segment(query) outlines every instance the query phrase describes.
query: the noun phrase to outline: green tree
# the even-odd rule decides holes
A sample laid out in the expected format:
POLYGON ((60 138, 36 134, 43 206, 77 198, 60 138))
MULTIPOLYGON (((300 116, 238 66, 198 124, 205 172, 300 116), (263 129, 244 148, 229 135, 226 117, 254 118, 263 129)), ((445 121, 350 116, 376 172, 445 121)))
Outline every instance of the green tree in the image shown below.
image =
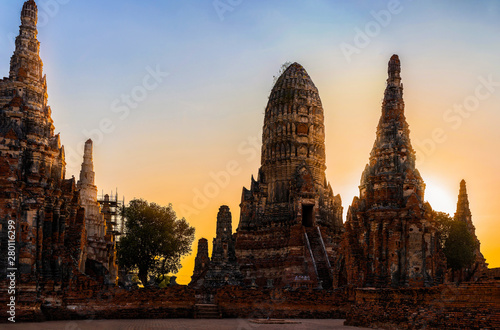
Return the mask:
POLYGON ((154 203, 149 204, 146 200, 137 199, 130 202, 128 206, 124 208, 123 213, 126 220, 125 224, 126 228, 125 235, 117 244, 117 257, 119 266, 126 270, 138 270, 138 276, 143 285, 147 286, 148 279, 152 274, 156 279, 165 274, 178 272, 182 256, 190 253, 194 237, 195 229, 189 225, 185 219, 178 219, 171 205, 164 207, 154 203))
POLYGON ((461 221, 453 221, 450 227, 449 233, 444 245, 444 252, 447 259, 448 268, 450 268, 455 271, 470 268, 474 262, 475 256, 476 243, 473 237, 467 228, 467 224, 461 221))
POLYGON ((441 212, 435 212, 434 217, 438 224, 440 233, 440 240, 441 246, 446 257, 448 268, 454 271, 470 268, 474 262, 475 256, 476 243, 473 236, 469 231, 466 223, 452 218, 448 214, 441 212))
POLYGON ((442 248, 444 248, 447 239, 450 233, 450 230, 452 225, 454 221, 452 217, 448 214, 443 212, 434 212, 434 219, 437 221, 438 225, 438 229, 440 233, 439 238, 440 243, 442 248))

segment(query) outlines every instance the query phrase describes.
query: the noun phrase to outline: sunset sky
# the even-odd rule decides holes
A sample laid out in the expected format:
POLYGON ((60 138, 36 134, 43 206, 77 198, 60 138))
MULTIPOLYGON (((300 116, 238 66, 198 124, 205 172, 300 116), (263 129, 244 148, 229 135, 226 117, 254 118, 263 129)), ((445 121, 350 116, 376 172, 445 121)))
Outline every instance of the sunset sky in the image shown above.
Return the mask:
MULTIPOLYGON (((139 198, 165 205, 172 203, 177 213, 197 229, 192 256, 186 257, 177 282, 187 284, 192 274, 198 238, 205 237, 211 242, 215 235, 216 215, 220 205, 229 205, 233 215, 233 230, 238 226, 242 186, 249 187, 251 175, 256 175, 260 164, 260 143, 265 108, 275 75, 284 61, 298 62, 305 67, 319 90, 325 111, 326 123, 327 177, 336 193, 342 196, 345 216, 354 196, 374 141, 387 75, 387 63, 392 54, 400 55, 405 92, 406 116, 410 125, 412 143, 417 152, 418 168, 427 186, 426 198, 436 211, 455 212, 460 180, 467 180, 471 211, 483 253, 491 267, 500 267, 500 173, 500 0, 442 0, 388 0, 239 1, 69 0, 38 0, 41 52, 56 131, 61 133, 68 163, 67 177, 78 176, 85 139, 91 137, 94 141, 96 179, 99 190, 107 193, 116 190, 128 200, 139 198)), ((0 75, 7 76, 23 0, 0 1, 0 75)))

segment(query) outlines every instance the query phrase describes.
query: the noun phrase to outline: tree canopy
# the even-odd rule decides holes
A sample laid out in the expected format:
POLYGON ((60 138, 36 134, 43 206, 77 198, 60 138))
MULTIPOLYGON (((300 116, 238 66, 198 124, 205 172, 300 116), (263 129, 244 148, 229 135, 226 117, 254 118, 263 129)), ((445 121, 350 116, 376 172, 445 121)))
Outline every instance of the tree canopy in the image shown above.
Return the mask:
POLYGON ((469 231, 466 223, 452 218, 448 214, 441 212, 436 212, 435 217, 440 226, 442 247, 447 260, 447 265, 449 269, 458 270, 470 268, 474 262, 475 256, 476 243, 473 236, 469 231))
POLYGON ((444 246, 444 250, 447 260, 448 267, 454 270, 467 269, 471 267, 475 258, 475 253, 476 243, 472 235, 468 230, 466 223, 459 221, 455 221, 451 224, 449 235, 444 246))
POLYGON ((166 207, 140 199, 136 199, 130 202, 128 206, 124 208, 125 227, 125 236, 117 243, 117 257, 119 266, 127 270, 138 270, 138 276, 144 286, 147 286, 148 279, 151 275, 157 278, 168 273, 175 273, 179 270, 182 256, 190 253, 194 237, 195 229, 189 225, 185 219, 178 219, 171 205, 166 207))
POLYGON ((445 244, 450 232, 451 226, 454 220, 453 219, 449 214, 442 212, 434 212, 434 219, 437 221, 440 234, 440 243, 442 248, 444 248, 445 244))

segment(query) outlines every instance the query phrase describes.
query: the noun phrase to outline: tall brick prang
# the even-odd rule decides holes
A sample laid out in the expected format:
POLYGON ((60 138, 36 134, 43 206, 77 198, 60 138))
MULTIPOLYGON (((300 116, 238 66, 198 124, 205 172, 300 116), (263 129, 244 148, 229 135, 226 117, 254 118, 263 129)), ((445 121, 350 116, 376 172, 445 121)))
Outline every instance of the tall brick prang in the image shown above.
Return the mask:
POLYGON ((80 193, 80 197, 82 206, 85 210, 85 214, 87 238, 86 269, 86 273, 91 274, 95 277, 99 277, 105 279, 108 283, 115 284, 118 274, 118 268, 116 262, 115 236, 113 230, 113 226, 110 219, 106 219, 105 212, 98 201, 98 190, 95 184, 95 176, 93 160, 93 141, 90 139, 85 142, 83 162, 81 166, 80 177, 77 186, 80 193))
POLYGON ((359 287, 372 287, 429 286, 442 282, 445 269, 438 239, 437 225, 433 218, 432 208, 424 199, 425 184, 415 166, 416 156, 410 141, 410 130, 404 114, 403 87, 401 80, 401 64, 398 56, 394 55, 390 58, 387 85, 382 106, 382 113, 377 129, 376 140, 370 155, 369 163, 363 172, 359 188, 361 196, 355 197, 347 215, 346 230, 342 244, 342 256, 339 264, 345 265, 339 274, 339 278, 351 285, 359 287))
POLYGON ((466 181, 462 180, 460 184, 460 187, 457 205, 457 209, 454 218, 455 221, 459 221, 465 223, 470 234, 473 238, 475 242, 476 246, 474 253, 474 261, 472 265, 469 269, 464 270, 465 280, 473 279, 477 280, 481 275, 483 273, 487 271, 488 267, 486 260, 480 250, 480 242, 476 234, 476 229, 473 223, 472 218, 472 214, 470 210, 469 201, 467 190, 466 181))
POLYGON ((240 222, 238 227, 236 245, 236 254, 247 284, 254 282, 258 285, 297 286, 306 285, 331 287, 332 277, 331 261, 335 258, 334 250, 343 229, 341 200, 339 195, 335 196, 325 174, 326 165, 324 113, 318 90, 304 68, 298 62, 290 65, 278 79, 273 87, 265 113, 261 165, 257 181, 253 177, 250 189, 244 188, 242 193, 240 222))
POLYGON ((7 245, 6 237, 7 221, 14 220, 16 224, 16 267, 20 283, 36 283, 34 290, 39 290, 46 282, 55 283, 57 288, 68 283, 74 275, 85 269, 86 247, 85 211, 81 208, 79 196, 74 179, 65 180, 66 162, 59 135, 54 135, 54 126, 51 117, 51 110, 47 103, 47 85, 43 70, 43 64, 39 54, 40 44, 37 38, 37 6, 34 0, 25 1, 22 9, 20 31, 15 43, 16 47, 10 63, 10 77, 0 80, 0 213, 1 232, 0 259, 0 276, 5 278, 7 245))

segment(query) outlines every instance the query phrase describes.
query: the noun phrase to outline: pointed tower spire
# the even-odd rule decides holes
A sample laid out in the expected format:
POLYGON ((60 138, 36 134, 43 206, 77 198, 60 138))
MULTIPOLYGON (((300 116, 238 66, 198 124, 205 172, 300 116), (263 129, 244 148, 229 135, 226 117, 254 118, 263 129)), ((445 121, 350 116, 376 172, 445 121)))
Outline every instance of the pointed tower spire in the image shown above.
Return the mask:
POLYGON ((465 180, 461 180, 460 187, 457 205, 457 210, 455 214, 455 218, 457 221, 461 221, 467 223, 470 227, 472 224, 472 217, 470 209, 467 191, 466 182, 465 180))
POLYGON ((95 185, 95 175, 93 163, 93 141, 90 139, 86 141, 84 151, 84 157, 81 169, 80 175, 80 179, 78 183, 79 186, 83 184, 88 185, 95 185))
POLYGON ((410 130, 404 114, 403 85, 401 81, 401 63, 398 55, 393 55, 388 64, 388 78, 382 106, 382 114, 377 129, 377 136, 370 157, 370 161, 362 176, 360 188, 360 197, 368 197, 368 203, 374 206, 406 206, 408 196, 414 194, 419 203, 423 203, 425 185, 415 165, 416 161, 416 156, 410 140, 410 130), (376 184, 376 182, 384 182, 384 184, 376 184))
POLYGON ((382 107, 382 111, 381 124, 395 119, 399 121, 405 121, 404 114, 403 85, 401 82, 401 63, 398 55, 393 55, 390 60, 388 66, 388 73, 387 86, 384 95, 384 99, 382 107))
MULTIPOLYGON (((37 6, 34 0, 27 0, 21 9, 19 33, 15 41, 15 49, 10 61, 9 77, 2 80, 0 103, 0 109, 7 105, 9 110, 5 112, 7 117, 18 125, 23 134, 39 138, 54 148, 61 148, 54 140, 54 127, 48 100, 47 85, 43 70, 43 64, 39 54, 40 44, 37 38, 37 6)), ((59 152, 61 150, 53 150, 59 152)))
POLYGON ((460 187, 457 205, 457 210, 453 220, 462 222, 466 224, 468 231, 472 236, 476 243, 476 247, 474 252, 475 256, 475 260, 474 264, 471 268, 472 272, 471 274, 476 280, 483 270, 487 269, 487 265, 486 260, 480 250, 480 242, 477 236, 475 231, 475 227, 472 220, 472 215, 470 209, 466 183, 465 179, 460 182, 460 187))
POLYGON ((31 27, 35 29, 37 24, 38 18, 38 12, 36 2, 33 0, 29 0, 24 3, 22 10, 21 15, 22 26, 31 27))
POLYGON ((398 55, 393 55, 389 61, 387 85, 382 106, 382 113, 377 130, 376 140, 371 153, 369 162, 361 176, 360 196, 355 198, 347 214, 344 252, 340 253, 346 257, 347 281, 358 286, 393 287, 415 285, 421 286, 432 285, 441 281, 443 262, 437 243, 432 246, 421 243, 430 240, 436 240, 438 233, 437 225, 432 216, 432 208, 424 199, 425 185, 415 165, 415 152, 411 145, 409 127, 404 114, 403 87, 401 80, 401 65, 398 55))
POLYGON ((43 64, 39 55, 40 44, 37 38, 38 30, 37 32, 38 11, 37 6, 34 0, 29 0, 24 3, 21 13, 21 22, 20 31, 15 43, 16 47, 13 55, 11 59, 10 74, 10 78, 13 79, 23 81, 27 79, 43 84, 43 78, 42 74, 43 68, 43 64))

